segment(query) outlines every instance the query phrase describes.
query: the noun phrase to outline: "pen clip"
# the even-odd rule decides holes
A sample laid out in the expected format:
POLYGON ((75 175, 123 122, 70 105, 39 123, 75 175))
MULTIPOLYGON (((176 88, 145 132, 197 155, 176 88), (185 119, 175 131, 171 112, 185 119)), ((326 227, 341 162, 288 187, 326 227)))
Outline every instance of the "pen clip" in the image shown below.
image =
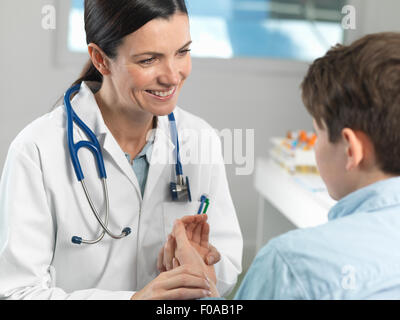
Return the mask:
MULTIPOLYGON (((197 214, 201 214, 203 209, 204 203, 206 203, 205 212, 207 209, 209 204, 209 200, 206 195, 202 195, 200 199, 200 206, 198 210, 197 214)), ((203 213, 205 213, 204 211, 203 213)))

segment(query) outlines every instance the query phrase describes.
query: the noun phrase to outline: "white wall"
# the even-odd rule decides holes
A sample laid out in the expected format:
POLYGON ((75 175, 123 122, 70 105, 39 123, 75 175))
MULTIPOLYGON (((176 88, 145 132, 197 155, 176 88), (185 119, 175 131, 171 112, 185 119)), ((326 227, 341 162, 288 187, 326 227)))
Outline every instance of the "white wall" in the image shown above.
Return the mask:
POLYGON ((357 27, 355 31, 351 31, 349 39, 350 42, 366 34, 387 31, 400 31, 400 20, 399 16, 400 8, 400 0, 349 0, 349 4, 354 5, 357 15, 357 27))
MULTIPOLYGON (((289 129, 311 128, 310 120, 301 103, 299 86, 307 66, 301 63, 275 60, 193 60, 193 72, 182 93, 179 104, 182 107, 206 119, 216 128, 255 129, 255 156, 267 155, 268 137, 284 134, 289 129)), ((55 4, 56 0, 0 0, 0 168, 3 166, 9 144, 19 131, 27 124, 52 108, 53 104, 80 72, 82 65, 60 65, 55 63, 55 46, 57 31, 47 31, 41 28, 41 10, 44 5, 55 4)), ((235 166, 227 165, 227 171, 232 193, 244 236, 248 260, 246 266, 254 255, 253 249, 255 241, 257 198, 252 183, 252 176, 235 176, 235 166)), ((350 34, 350 40, 366 33, 385 30, 400 30, 400 20, 397 15, 400 10, 400 0, 354 0, 357 10, 357 20, 358 28, 350 34)), ((269 206, 271 219, 266 222, 268 226, 265 240, 276 234, 286 231, 292 227, 269 206)))
POLYGON ((2 0, 0 15, 1 26, 0 51, 1 74, 0 85, 1 100, 0 115, 0 167, 3 166, 9 143, 23 127, 37 117, 50 110, 57 98, 62 95, 65 88, 82 67, 78 66, 54 67, 55 53, 54 48, 55 30, 47 31, 41 28, 42 15, 41 11, 43 6, 55 2, 50 0, 24 0, 20 1, 2 0))

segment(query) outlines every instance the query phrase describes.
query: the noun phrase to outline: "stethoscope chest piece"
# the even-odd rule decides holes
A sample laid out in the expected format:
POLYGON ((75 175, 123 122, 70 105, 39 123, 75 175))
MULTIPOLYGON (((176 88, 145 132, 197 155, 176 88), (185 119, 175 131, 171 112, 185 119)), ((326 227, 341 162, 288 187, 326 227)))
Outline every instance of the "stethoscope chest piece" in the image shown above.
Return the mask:
POLYGON ((177 175, 177 182, 171 182, 170 185, 170 190, 172 201, 185 202, 190 202, 192 201, 191 196, 190 186, 188 177, 187 176, 184 182, 183 176, 179 175, 178 177, 177 175))
POLYGON ((170 189, 171 197, 172 201, 187 202, 191 202, 191 194, 188 176, 184 179, 181 160, 180 159, 179 144, 178 133, 175 118, 173 113, 168 115, 170 126, 171 139, 173 143, 175 148, 175 153, 174 151, 176 163, 175 168, 176 182, 170 182, 170 189))

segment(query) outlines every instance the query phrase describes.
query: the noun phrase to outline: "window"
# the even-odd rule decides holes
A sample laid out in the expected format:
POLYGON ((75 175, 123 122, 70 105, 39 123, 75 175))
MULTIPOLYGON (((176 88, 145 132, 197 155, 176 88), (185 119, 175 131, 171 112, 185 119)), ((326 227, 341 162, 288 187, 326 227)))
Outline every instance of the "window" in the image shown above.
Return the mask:
POLYGON ((87 45, 85 39, 86 39, 84 25, 84 9, 83 0, 71 0, 71 7, 69 15, 68 26, 68 50, 75 52, 87 52, 87 45))
MULTIPOLYGON (((342 15, 341 10, 345 4, 346 0, 186 0, 190 17, 192 40, 192 57, 228 58, 239 57, 267 57, 306 61, 311 61, 325 53, 332 45, 343 42, 343 30, 341 26, 342 15)), ((73 52, 87 52, 83 22, 83 0, 71 0, 68 28, 68 49, 73 52)))

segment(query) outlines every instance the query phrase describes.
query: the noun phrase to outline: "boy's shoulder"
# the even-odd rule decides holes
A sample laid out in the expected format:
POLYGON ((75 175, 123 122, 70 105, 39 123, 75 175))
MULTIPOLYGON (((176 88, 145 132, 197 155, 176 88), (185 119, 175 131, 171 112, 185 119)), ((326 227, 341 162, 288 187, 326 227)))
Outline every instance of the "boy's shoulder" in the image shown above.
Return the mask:
MULTIPOLYGON (((399 274, 400 266, 400 254, 394 252, 395 246, 400 240, 396 227, 400 227, 400 218, 396 219, 391 212, 382 211, 380 212, 362 212, 337 219, 316 227, 293 230, 272 240, 267 246, 271 247, 291 271, 296 279, 305 289, 310 297, 316 299, 357 299, 377 297, 381 294, 378 283, 385 283, 399 274)), ((400 291, 400 278, 397 285, 400 291)))

